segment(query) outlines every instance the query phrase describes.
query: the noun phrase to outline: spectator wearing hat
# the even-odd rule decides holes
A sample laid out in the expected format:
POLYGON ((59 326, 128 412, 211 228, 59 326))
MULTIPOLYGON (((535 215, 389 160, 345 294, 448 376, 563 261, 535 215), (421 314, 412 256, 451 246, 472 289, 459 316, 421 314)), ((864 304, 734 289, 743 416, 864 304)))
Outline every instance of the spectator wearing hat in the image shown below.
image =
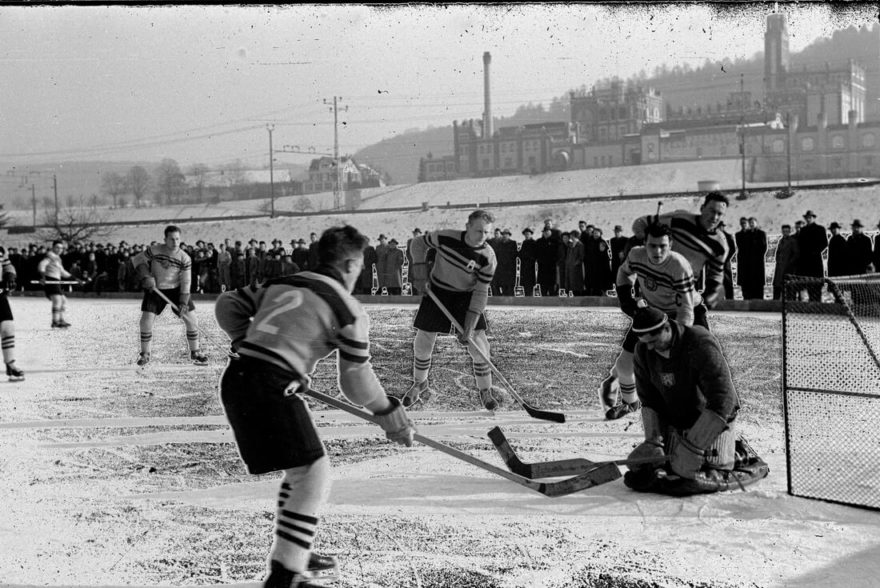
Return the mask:
MULTIPOLYGON (((743 283, 746 279, 749 267, 750 259, 749 249, 751 236, 747 217, 741 217, 739 220, 740 230, 734 234, 736 252, 735 256, 737 269, 736 285, 743 289, 743 283)), ((742 297, 745 299, 745 292, 742 297)))
POLYGON ((557 265, 559 252, 559 245, 554 236, 550 227, 545 226, 542 231, 542 236, 536 240, 536 251, 537 279, 540 290, 542 296, 557 296, 559 288, 557 265))
POLYGON ((400 295, 402 290, 402 269, 405 257, 403 252, 399 247, 399 243, 395 238, 391 238, 388 244, 384 260, 384 265, 377 269, 380 274, 380 281, 387 290, 389 295, 400 295))
POLYGON ((248 248, 245 260, 245 268, 247 279, 247 284, 253 287, 255 287, 262 282, 262 263, 255 248, 248 248))
POLYGON ((516 278, 517 242, 511 238, 511 232, 509 228, 505 228, 493 247, 497 261, 497 267, 494 278, 493 294, 503 296, 514 296, 514 290, 516 278))
POLYGON ((231 275, 232 256, 227 249, 225 244, 221 243, 218 247, 217 261, 218 277, 221 292, 228 291, 231 287, 232 282, 231 275))
POLYGON ((388 287, 388 283, 385 283, 383 270, 386 266, 386 260, 389 250, 388 239, 385 234, 380 234, 378 237, 378 243, 376 246, 376 271, 378 282, 378 292, 381 293, 382 289, 388 287))
POLYGON ((847 275, 849 272, 849 265, 847 257, 847 249, 846 240, 840 233, 841 225, 835 221, 830 224, 828 228, 831 234, 828 244, 827 263, 827 275, 830 277, 847 275))
POLYGON ((851 224, 852 234, 847 238, 845 256, 849 263, 847 273, 851 275, 861 275, 869 273, 869 267, 872 262, 872 246, 870 238, 863 231, 864 226, 859 219, 854 219, 851 224))
POLYGON ((763 300, 766 277, 765 261, 768 244, 766 233, 760 229, 756 217, 749 217, 748 222, 747 245, 748 249, 745 256, 739 253, 739 258, 745 262, 742 274, 742 291, 744 300, 763 300))
POLYGON ((317 233, 311 231, 310 236, 310 241, 308 245, 309 256, 308 265, 306 266, 301 266, 301 271, 306 269, 313 271, 319 266, 319 254, 318 243, 319 241, 317 233))
POLYGON ((604 240, 601 227, 593 227, 590 232, 590 236, 585 247, 584 275, 585 283, 585 294, 589 296, 602 296, 613 287, 610 271, 610 257, 608 243, 604 240))
POLYGON ((354 294, 369 295, 373 294, 374 280, 374 268, 377 263, 376 249, 373 245, 368 243, 363 252, 364 261, 362 270, 355 287, 354 294))
MULTIPOLYGON (((645 308, 635 311, 632 328, 638 337, 634 357, 634 367, 645 440, 631 453, 629 457, 668 456, 668 472, 686 480, 713 480, 717 472, 730 472, 734 468, 736 438, 735 421, 741 404, 727 362, 716 338, 706 329, 697 325, 689 327, 668 318, 665 313, 653 308, 645 308)), ((642 491, 651 491, 655 484, 658 471, 664 465, 634 465, 623 480, 628 487, 642 491)))
MULTIPOLYGON (((824 277, 822 254, 828 247, 828 239, 825 227, 815 222, 816 216, 813 211, 809 210, 803 216, 805 224, 797 236, 800 254, 798 271, 798 275, 820 278, 824 277)), ((822 285, 820 280, 807 286, 806 290, 809 301, 814 302, 821 302, 821 295, 822 285)))
POLYGON ((518 255, 519 263, 520 286, 523 288, 525 296, 533 296, 536 279, 537 257, 537 242, 533 237, 533 233, 532 229, 527 227, 522 232, 524 238, 520 246, 518 255))
POLYGON ((564 262, 565 278, 563 285, 564 289, 570 292, 575 296, 581 296, 585 295, 584 263, 584 244, 580 241, 578 233, 573 230, 569 234, 564 262))
POLYGON ((304 239, 300 238, 294 243, 293 239, 291 243, 294 247, 291 253, 291 260, 297 267, 296 271, 313 271, 317 268, 312 268, 310 265, 310 259, 309 250, 304 239))
MULTIPOLYGON (((797 240, 792 233, 792 227, 788 224, 783 224, 781 227, 782 236, 777 244, 775 256, 775 266, 773 278, 773 300, 780 300, 783 294, 784 278, 787 275, 795 274, 798 266, 799 248, 797 240)), ((791 292, 785 291, 786 300, 792 300, 793 296, 791 292)))
POLYGON ((627 247, 628 238, 623 235, 623 227, 620 225, 615 225, 613 229, 614 236, 609 241, 611 253, 611 277, 615 278, 619 268, 626 256, 625 250, 627 247))

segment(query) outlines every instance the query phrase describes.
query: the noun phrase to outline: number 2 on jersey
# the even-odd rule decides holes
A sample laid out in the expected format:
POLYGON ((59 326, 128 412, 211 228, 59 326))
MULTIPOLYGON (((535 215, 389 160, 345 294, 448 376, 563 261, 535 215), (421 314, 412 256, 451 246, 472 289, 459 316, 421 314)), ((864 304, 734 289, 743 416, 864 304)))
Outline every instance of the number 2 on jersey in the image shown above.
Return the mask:
POLYGON ((298 307, 302 304, 304 298, 301 290, 287 290, 280 293, 272 299, 272 304, 278 306, 254 325, 254 329, 271 334, 277 334, 280 329, 280 325, 272 324, 272 321, 288 310, 292 310, 298 307))

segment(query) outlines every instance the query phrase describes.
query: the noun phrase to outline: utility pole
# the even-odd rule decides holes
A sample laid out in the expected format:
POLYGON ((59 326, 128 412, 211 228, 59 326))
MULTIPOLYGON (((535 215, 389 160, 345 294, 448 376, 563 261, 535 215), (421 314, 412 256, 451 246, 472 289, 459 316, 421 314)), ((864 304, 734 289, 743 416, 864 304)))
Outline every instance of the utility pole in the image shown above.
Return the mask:
POLYGON ((791 140, 792 132, 790 118, 791 118, 790 111, 786 111, 786 123, 787 143, 786 147, 787 157, 787 192, 790 196, 792 192, 791 185, 791 140))
POLYGON ((31 187, 32 197, 33 219, 33 226, 36 230, 37 220, 37 206, 35 192, 35 186, 32 182, 31 187))
POLYGON ((269 136, 269 148, 270 170, 270 218, 274 218, 275 214, 274 195, 274 182, 273 151, 272 135, 274 128, 274 124, 267 124, 267 128, 269 136))
POLYGON ((746 190, 746 144, 745 139, 744 106, 744 74, 741 73, 740 86, 740 108, 741 112, 740 125, 740 130, 741 138, 740 142, 741 160, 741 178, 742 184, 741 195, 741 199, 744 200, 748 197, 746 190))
MULTIPOLYGON (((341 97, 334 96, 332 100, 332 110, 334 117, 334 147, 333 154, 336 170, 336 181, 334 185, 334 209, 339 209, 341 206, 341 197, 340 192, 342 175, 339 155, 338 134, 338 101, 342 101, 341 97)), ((331 104, 325 98, 324 104, 331 104)), ((347 112, 347 105, 345 109, 347 112)))
POLYGON ((53 181, 54 199, 55 207, 54 222, 57 227, 58 224, 59 212, 58 197, 57 178, 57 174, 53 174, 53 181))

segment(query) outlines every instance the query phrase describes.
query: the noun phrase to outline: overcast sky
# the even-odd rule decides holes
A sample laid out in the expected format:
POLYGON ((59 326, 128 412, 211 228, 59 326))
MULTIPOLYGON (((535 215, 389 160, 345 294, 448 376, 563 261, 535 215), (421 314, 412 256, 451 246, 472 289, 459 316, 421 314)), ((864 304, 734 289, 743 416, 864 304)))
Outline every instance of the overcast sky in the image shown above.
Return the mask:
MULTIPOLYGON (((213 167, 238 159, 255 168, 268 165, 268 124, 274 124, 273 143, 277 151, 286 145, 328 153, 333 149, 333 115, 326 103, 340 96, 339 144, 343 154, 412 129, 483 116, 483 51, 491 52, 492 114, 509 117, 519 104, 544 102, 582 85, 591 86, 598 78, 652 71, 663 63, 700 65, 707 59, 750 57, 763 49, 764 18, 774 9, 769 2, 717 13, 710 5, 542 5, 414 7, 303 5, 265 7, 215 6, 0 7, 0 161, 23 165, 44 160, 157 160, 170 156, 183 166, 201 162, 213 167)), ((780 5, 787 14, 792 52, 845 26, 876 23, 877 5, 841 15, 824 4, 780 5)), ((302 163, 309 157, 279 154, 278 161, 302 163)))

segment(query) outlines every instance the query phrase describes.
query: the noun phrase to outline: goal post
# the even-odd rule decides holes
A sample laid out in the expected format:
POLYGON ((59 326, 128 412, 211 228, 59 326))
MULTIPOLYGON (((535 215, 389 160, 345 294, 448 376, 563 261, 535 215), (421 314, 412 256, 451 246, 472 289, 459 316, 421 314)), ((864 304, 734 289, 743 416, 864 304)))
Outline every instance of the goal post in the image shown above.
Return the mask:
POLYGON ((828 278, 785 276, 783 290, 783 399, 787 462, 788 490, 791 495, 880 510, 880 274, 828 278))

